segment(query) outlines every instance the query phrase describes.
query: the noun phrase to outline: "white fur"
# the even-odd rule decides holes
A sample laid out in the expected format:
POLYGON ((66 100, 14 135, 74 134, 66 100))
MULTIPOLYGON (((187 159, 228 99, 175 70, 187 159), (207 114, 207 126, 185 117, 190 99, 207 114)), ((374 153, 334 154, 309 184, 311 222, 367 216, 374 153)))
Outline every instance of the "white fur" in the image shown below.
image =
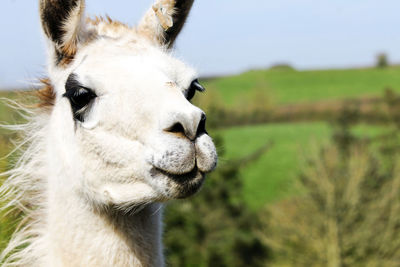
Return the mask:
MULTIPOLYGON (((73 61, 67 66, 56 66, 54 58, 54 45, 49 41, 49 75, 56 92, 56 101, 51 113, 27 110, 30 114, 28 124, 13 128, 24 132, 21 156, 13 169, 3 175, 9 177, 1 188, 2 199, 8 201, 6 208, 16 208, 26 213, 22 228, 18 230, 2 255, 2 266, 163 266, 161 231, 162 202, 175 198, 187 197, 197 191, 204 179, 204 174, 213 170, 217 161, 217 155, 211 139, 208 135, 195 136, 203 112, 186 100, 184 93, 196 76, 195 72, 180 61, 172 57, 169 51, 153 42, 134 29, 130 30, 123 27, 112 29, 103 22, 95 26, 81 27, 82 18, 69 18, 65 27, 72 30, 74 36, 85 36, 85 29, 97 35, 91 42, 80 45, 73 61), (62 96, 65 92, 65 82, 72 72, 85 87, 93 89, 97 95, 83 123, 74 121, 68 99, 62 96), (167 131, 175 122, 184 126, 186 137, 167 131)), ((73 12, 72 16, 78 16, 80 12, 73 12)))

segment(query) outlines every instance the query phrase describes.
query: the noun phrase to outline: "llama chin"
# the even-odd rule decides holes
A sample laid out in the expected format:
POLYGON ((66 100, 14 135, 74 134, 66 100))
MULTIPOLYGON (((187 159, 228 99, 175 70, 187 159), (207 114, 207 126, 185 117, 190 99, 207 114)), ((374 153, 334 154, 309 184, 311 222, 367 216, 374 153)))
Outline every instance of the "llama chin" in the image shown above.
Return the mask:
POLYGON ((30 120, 27 124, 13 127, 23 133, 21 145, 25 147, 21 157, 13 169, 3 175, 8 177, 0 190, 6 209, 13 208, 25 215, 23 223, 1 255, 1 266, 164 266, 161 223, 163 202, 173 199, 189 197, 199 191, 207 174, 217 166, 217 153, 212 140, 206 130, 206 114, 190 102, 196 92, 204 91, 194 70, 183 62, 173 57, 170 51, 187 18, 194 0, 159 0, 150 8, 136 28, 108 18, 85 18, 85 0, 40 0, 40 16, 48 47, 48 79, 43 80, 44 86, 38 93, 40 103, 37 109, 27 110, 30 120))

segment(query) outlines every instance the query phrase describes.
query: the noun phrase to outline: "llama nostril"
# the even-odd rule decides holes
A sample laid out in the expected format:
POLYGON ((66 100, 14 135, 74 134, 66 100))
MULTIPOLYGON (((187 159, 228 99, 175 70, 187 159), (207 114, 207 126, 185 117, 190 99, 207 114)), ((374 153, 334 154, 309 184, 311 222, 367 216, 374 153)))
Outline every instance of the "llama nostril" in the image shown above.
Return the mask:
POLYGON ((176 123, 171 127, 166 130, 168 132, 175 133, 179 133, 185 135, 185 130, 182 124, 178 122, 176 123))
POLYGON ((206 127, 206 116, 203 112, 201 118, 201 119, 198 126, 196 134, 196 138, 202 135, 203 134, 207 134, 206 127))
POLYGON ((201 113, 201 117, 197 117, 197 122, 196 119, 192 125, 188 119, 186 120, 181 120, 181 122, 176 122, 171 126, 165 129, 164 131, 170 133, 183 137, 185 137, 192 141, 204 134, 208 134, 205 128, 206 126, 206 117, 204 113, 201 113), (197 128, 196 126, 197 123, 197 128))

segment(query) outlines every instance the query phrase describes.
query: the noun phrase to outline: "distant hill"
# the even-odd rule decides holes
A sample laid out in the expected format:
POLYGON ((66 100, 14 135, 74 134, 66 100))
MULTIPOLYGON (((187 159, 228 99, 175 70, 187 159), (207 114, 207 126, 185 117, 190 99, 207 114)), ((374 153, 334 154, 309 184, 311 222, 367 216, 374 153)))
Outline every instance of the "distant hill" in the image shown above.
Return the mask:
POLYGON ((400 66, 393 66, 383 69, 371 68, 357 69, 325 70, 299 71, 288 68, 279 68, 267 70, 256 70, 243 73, 239 75, 209 79, 205 80, 204 84, 209 91, 217 92, 223 100, 225 104, 234 105, 250 95, 254 95, 261 91, 270 96, 274 104, 285 104, 299 102, 313 102, 321 100, 326 100, 350 98, 362 96, 380 96, 385 88, 389 87, 396 91, 400 92, 400 66))

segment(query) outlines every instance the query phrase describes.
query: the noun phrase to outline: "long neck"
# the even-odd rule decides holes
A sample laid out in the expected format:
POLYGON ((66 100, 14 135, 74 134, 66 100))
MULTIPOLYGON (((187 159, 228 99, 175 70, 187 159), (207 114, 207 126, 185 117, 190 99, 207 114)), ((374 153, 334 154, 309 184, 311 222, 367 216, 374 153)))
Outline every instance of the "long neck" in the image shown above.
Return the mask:
POLYGON ((123 213, 111 208, 107 211, 98 211, 78 192, 77 188, 82 188, 78 181, 83 179, 76 179, 81 175, 76 164, 77 153, 70 144, 74 144, 75 125, 63 119, 63 110, 53 110, 45 162, 48 166, 48 174, 46 194, 47 203, 44 205, 46 217, 44 223, 43 236, 39 246, 45 253, 44 260, 38 264, 44 266, 62 267, 67 266, 94 266, 98 267, 109 266, 163 266, 163 261, 161 241, 161 227, 162 205, 156 203, 148 205, 136 213, 123 213))
POLYGON ((150 204, 136 213, 128 214, 121 212, 100 212, 95 210, 74 192, 68 192, 65 185, 59 184, 58 188, 49 188, 50 192, 48 201, 46 237, 44 243, 48 250, 47 257, 43 262, 44 266, 127 266, 163 266, 161 239, 161 224, 162 208, 161 204, 150 204))

